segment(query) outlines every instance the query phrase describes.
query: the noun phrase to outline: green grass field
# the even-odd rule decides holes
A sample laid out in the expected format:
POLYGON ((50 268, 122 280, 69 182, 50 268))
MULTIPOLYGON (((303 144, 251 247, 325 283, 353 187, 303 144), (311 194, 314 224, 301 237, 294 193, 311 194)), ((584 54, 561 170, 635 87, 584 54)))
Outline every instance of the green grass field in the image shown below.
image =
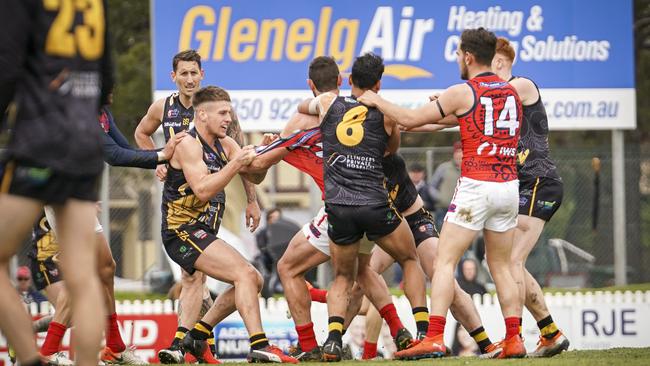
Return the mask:
MULTIPOLYGON (((360 366, 391 366, 395 365, 406 366, 423 366, 427 365, 446 366, 489 365, 521 365, 580 366, 607 365, 646 366, 650 365, 650 347, 648 348, 619 348, 607 350, 591 351, 576 351, 566 352, 556 357, 543 359, 492 360, 484 360, 473 357, 452 357, 441 359, 428 359, 417 361, 396 361, 392 360, 372 361, 346 361, 336 364, 343 366, 355 365, 360 366)), ((320 366, 332 366, 332 363, 309 363, 309 365, 320 366)))

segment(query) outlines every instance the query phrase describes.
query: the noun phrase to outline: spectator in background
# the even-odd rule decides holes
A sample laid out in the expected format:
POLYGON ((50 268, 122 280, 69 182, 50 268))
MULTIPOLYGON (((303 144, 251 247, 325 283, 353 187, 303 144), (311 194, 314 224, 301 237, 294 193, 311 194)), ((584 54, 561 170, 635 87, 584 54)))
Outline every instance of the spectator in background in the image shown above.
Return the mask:
POLYGON ((409 177, 415 186, 418 192, 424 203, 424 208, 431 212, 434 212, 434 203, 433 198, 430 194, 430 191, 426 182, 426 173, 424 167, 417 163, 413 163, 415 164, 410 165, 408 171, 409 177))
POLYGON ((460 262, 461 271, 460 275, 458 279, 458 283, 461 288, 470 295, 478 294, 482 295, 487 293, 485 286, 477 281, 478 268, 478 264, 474 259, 470 258, 466 258, 460 262))
POLYGON ((454 194, 457 183, 461 173, 462 151, 462 146, 459 140, 453 146, 453 158, 440 164, 435 171, 428 186, 428 192, 433 201, 435 208, 435 214, 436 226, 439 230, 442 226, 445 216, 454 194))
POLYGON ((463 357, 470 356, 470 357, 479 355, 480 351, 478 346, 474 340, 466 330, 462 327, 460 323, 457 323, 456 327, 456 331, 454 334, 454 339, 452 347, 452 355, 463 357))
POLYGON ((281 210, 278 208, 271 208, 266 215, 266 226, 260 230, 256 236, 257 247, 261 251, 256 261, 262 268, 258 268, 264 277, 264 287, 262 291, 262 296, 266 298, 272 296, 273 293, 282 293, 282 289, 277 272, 277 262, 284 253, 291 239, 301 229, 296 223, 283 217, 281 210))
POLYGON ((42 302, 47 302, 47 298, 39 292, 34 289, 32 282, 31 271, 27 266, 22 266, 17 269, 16 275, 17 287, 18 292, 25 304, 29 304, 33 302, 39 304, 42 302))

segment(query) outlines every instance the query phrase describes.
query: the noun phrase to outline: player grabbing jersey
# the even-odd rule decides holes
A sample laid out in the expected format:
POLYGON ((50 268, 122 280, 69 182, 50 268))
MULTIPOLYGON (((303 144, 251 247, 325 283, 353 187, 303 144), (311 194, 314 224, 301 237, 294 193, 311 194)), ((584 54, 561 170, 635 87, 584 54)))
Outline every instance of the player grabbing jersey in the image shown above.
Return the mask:
MULTIPOLYGON (((229 94, 221 88, 210 86, 198 90, 192 98, 196 116, 194 129, 188 133, 194 138, 183 139, 177 147, 176 153, 169 162, 169 170, 164 189, 162 207, 163 212, 162 233, 163 243, 168 255, 190 275, 197 270, 217 279, 234 285, 221 294, 212 307, 183 339, 183 348, 194 355, 200 363, 215 362, 207 344, 214 326, 233 311, 238 310, 249 333, 251 350, 248 357, 250 362, 279 362, 298 363, 294 359, 283 354, 277 347, 270 345, 262 328, 259 305, 257 295, 263 285, 261 275, 236 251, 217 236, 218 216, 211 202, 239 172, 249 165, 255 155, 252 146, 241 148, 234 140, 226 135, 231 119, 231 106, 229 94), (226 308, 225 317, 217 316, 226 308)), ((255 182, 260 182, 263 176, 247 174, 247 178, 255 182)), ((165 360, 177 363, 183 360, 165 360)))
POLYGON ((524 357, 526 353, 519 331, 522 307, 509 265, 514 232, 517 223, 518 189, 516 152, 522 115, 521 103, 514 88, 491 72, 491 62, 495 52, 496 38, 492 32, 481 28, 463 31, 457 51, 457 58, 462 78, 469 81, 449 88, 435 100, 415 110, 402 108, 383 99, 370 90, 358 99, 367 106, 375 106, 389 117, 397 119, 405 127, 415 127, 431 123, 459 123, 463 155, 461 174, 455 195, 450 205, 441 231, 438 255, 432 282, 432 293, 436 295, 432 302, 427 337, 412 348, 396 353, 397 358, 412 358, 447 355, 448 351, 443 338, 447 312, 454 298, 454 270, 460 258, 481 229, 484 234, 489 268, 496 284, 499 301, 506 325, 506 333, 504 341, 500 343, 500 358, 524 357))

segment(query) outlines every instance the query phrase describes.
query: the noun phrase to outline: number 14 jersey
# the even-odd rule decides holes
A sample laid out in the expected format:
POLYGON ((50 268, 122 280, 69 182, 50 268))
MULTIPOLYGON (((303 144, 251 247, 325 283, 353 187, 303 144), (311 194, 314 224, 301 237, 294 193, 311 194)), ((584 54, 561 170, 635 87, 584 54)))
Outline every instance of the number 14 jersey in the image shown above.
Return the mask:
POLYGON ((465 113, 458 116, 463 153, 461 172, 461 176, 481 181, 504 182, 518 179, 516 163, 517 149, 522 118, 522 105, 517 93, 511 85, 494 74, 489 72, 480 74, 466 82, 474 94, 474 105, 465 113))

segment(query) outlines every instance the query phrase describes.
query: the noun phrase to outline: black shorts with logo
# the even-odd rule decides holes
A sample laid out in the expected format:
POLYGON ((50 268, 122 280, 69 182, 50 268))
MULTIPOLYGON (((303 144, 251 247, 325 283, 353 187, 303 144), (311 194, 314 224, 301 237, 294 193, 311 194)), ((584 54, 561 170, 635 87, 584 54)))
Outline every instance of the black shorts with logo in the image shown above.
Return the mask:
POLYGON ((167 229, 162 231, 162 240, 166 251, 170 258, 188 273, 193 274, 196 270, 193 265, 205 249, 217 239, 216 232, 213 231, 206 225, 197 221, 197 223, 181 225, 178 229, 167 229))
POLYGON ((415 240, 416 247, 420 245, 424 241, 430 238, 438 238, 439 234, 435 225, 435 221, 429 210, 428 212, 423 206, 421 209, 405 217, 415 240))
POLYGON ((525 215, 539 218, 548 222, 559 208, 561 204, 563 196, 563 184, 561 180, 544 177, 523 177, 519 182, 519 215, 525 215))
POLYGON ((35 288, 40 291, 53 284, 62 280, 59 268, 55 257, 51 256, 43 261, 40 261, 35 258, 30 258, 30 268, 35 288))
POLYGON ((348 245, 359 241, 365 234, 369 241, 375 241, 393 232, 401 224, 401 217, 392 205, 388 203, 383 205, 365 206, 351 206, 331 204, 325 203, 325 210, 328 215, 328 235, 331 241, 339 245, 348 245))
POLYGON ((1 172, 3 177, 0 180, 0 193, 7 193, 25 197, 40 201, 46 204, 64 204, 69 199, 75 199, 85 201, 98 201, 98 193, 99 175, 81 176, 74 176, 54 171, 49 168, 39 167, 29 163, 12 160, 2 164, 1 172))

